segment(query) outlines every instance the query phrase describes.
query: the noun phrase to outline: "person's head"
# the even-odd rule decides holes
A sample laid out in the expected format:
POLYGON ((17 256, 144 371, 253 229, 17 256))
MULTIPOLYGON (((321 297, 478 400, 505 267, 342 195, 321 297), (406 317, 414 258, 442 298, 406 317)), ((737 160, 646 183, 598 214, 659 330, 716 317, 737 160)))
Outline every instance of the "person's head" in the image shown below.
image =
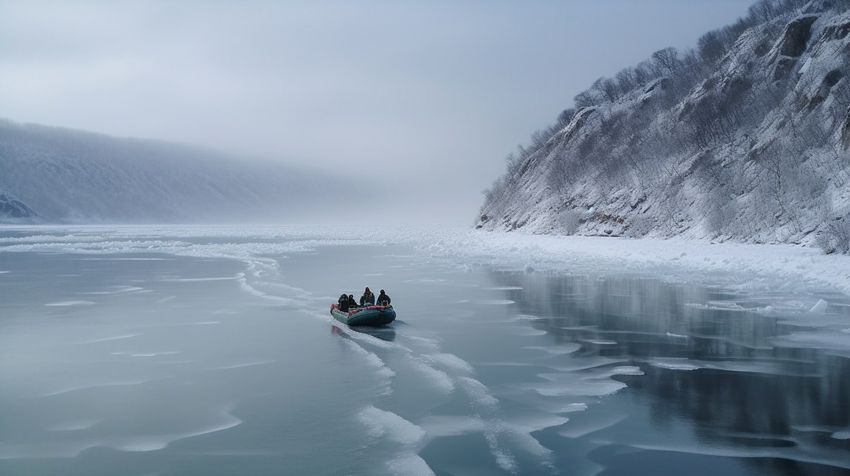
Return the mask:
POLYGON ((370 287, 366 287, 364 293, 368 295, 369 294, 371 294, 371 292, 369 288, 370 287))
POLYGON ((385 292, 382 288, 380 291, 381 296, 382 295, 386 294, 385 293, 385 292))
POLYGON ((348 298, 353 300, 354 298, 354 296, 353 295, 349 295, 348 298))

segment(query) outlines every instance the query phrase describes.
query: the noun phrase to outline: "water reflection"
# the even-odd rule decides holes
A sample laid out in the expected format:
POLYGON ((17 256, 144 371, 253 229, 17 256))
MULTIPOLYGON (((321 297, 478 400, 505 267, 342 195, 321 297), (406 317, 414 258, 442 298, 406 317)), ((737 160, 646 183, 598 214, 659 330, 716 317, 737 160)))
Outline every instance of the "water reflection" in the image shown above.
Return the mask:
MULTIPOLYGON (((520 313, 526 315, 531 326, 546 332, 559 345, 581 346, 567 358, 604 357, 639 367, 645 375, 618 375, 613 378, 629 385, 628 398, 646 411, 652 428, 636 431, 651 440, 650 431, 662 436, 674 422, 687 421, 696 440, 706 447, 734 450, 760 470, 798 475, 821 470, 825 467, 807 468, 805 461, 847 467, 850 457, 850 359, 820 350, 771 345, 774 338, 801 330, 801 326, 787 324, 768 307, 776 296, 751 297, 724 290, 667 283, 660 280, 634 276, 606 278, 494 272, 491 278, 506 289, 506 298, 516 302, 520 313)), ((622 435, 617 443, 641 445, 622 435)))

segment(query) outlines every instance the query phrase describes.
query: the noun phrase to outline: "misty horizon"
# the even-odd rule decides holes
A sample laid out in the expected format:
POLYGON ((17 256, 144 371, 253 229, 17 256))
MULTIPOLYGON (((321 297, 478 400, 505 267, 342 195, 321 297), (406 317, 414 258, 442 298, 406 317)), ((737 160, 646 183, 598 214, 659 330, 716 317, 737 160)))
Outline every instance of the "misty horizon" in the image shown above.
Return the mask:
MULTIPOLYGON (((470 226, 481 201, 481 193, 504 169, 503 158, 542 124, 550 122, 596 79, 647 58, 653 51, 668 46, 689 48, 704 31, 727 24, 744 13, 750 2, 679 2, 660 0, 638 4, 615 0, 591 5, 577 2, 549 3, 534 10, 507 3, 438 4, 401 6, 375 1, 358 6, 254 3, 235 6, 217 3, 143 4, 4 2, 0 8, 0 37, 5 45, 0 116, 13 121, 74 129, 120 137, 168 141, 222 151, 245 160, 281 162, 334 173, 360 183, 378 181, 392 190, 394 215, 409 210, 436 222, 470 226)), ((374 210, 388 199, 368 205, 374 210)))

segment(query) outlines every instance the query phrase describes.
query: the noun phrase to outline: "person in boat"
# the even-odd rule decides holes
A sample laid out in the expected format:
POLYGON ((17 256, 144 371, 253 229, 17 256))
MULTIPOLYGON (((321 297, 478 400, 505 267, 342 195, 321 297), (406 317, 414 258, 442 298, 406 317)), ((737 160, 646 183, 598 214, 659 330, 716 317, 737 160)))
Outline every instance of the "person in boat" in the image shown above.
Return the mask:
POLYGON ((360 306, 362 307, 376 304, 375 303, 375 296, 367 286, 364 292, 360 299, 360 306))
POLYGON ((377 301, 379 305, 388 306, 391 304, 391 298, 387 295, 383 289, 382 289, 377 299, 377 301))
POLYGON ((347 296, 348 306, 349 310, 354 309, 358 307, 357 301, 355 301, 353 294, 347 296))
POLYGON ((348 296, 344 294, 342 294, 338 300, 338 309, 343 312, 347 312, 349 307, 349 303, 348 296))

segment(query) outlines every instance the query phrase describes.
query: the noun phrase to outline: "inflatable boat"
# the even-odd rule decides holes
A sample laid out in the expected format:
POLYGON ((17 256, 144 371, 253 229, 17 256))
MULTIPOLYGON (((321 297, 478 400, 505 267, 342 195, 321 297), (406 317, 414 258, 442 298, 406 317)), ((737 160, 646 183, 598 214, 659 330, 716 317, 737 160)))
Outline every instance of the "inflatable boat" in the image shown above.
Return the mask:
POLYGON ((390 323, 396 319, 396 313, 391 305, 385 306, 377 305, 355 308, 347 312, 339 309, 337 304, 332 304, 330 308, 331 315, 337 320, 350 326, 382 326, 390 323))

